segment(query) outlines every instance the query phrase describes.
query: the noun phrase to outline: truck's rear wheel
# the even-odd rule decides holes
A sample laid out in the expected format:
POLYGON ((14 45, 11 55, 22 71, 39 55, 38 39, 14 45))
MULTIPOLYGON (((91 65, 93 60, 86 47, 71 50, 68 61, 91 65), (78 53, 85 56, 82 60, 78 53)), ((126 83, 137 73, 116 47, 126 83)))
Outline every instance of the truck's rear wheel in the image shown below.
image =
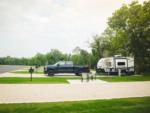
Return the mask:
POLYGON ((54 73, 52 72, 48 72, 48 76, 54 76, 54 73))

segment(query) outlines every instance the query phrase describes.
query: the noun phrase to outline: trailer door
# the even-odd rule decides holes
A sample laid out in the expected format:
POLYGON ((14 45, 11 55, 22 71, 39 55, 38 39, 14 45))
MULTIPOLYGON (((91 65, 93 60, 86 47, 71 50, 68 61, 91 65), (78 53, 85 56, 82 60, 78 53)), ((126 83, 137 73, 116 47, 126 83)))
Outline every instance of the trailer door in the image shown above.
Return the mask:
POLYGON ((121 68, 119 69, 127 68, 127 59, 116 59, 116 63, 115 61, 116 65, 116 68, 121 68))

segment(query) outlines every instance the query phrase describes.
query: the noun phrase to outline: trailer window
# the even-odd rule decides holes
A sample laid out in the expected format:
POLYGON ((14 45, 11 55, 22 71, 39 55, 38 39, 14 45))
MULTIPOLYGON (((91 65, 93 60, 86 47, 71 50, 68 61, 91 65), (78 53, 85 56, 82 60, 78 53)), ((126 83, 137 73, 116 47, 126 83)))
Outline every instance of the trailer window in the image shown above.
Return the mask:
POLYGON ((119 67, 121 65, 125 65, 125 62, 118 62, 119 67))

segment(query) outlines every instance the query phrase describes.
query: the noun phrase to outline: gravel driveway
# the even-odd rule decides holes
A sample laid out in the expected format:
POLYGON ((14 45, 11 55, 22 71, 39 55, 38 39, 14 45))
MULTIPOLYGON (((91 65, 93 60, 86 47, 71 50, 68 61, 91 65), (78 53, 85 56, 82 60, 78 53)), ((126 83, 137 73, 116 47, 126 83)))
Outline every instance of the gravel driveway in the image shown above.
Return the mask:
POLYGON ((22 103, 41 102, 49 102, 68 101, 84 100, 103 99, 120 98, 133 97, 137 97, 150 96, 150 81, 146 82, 132 82, 112 83, 106 83, 108 84, 102 83, 92 84, 88 83, 76 84, 0 84, 0 103, 22 103))

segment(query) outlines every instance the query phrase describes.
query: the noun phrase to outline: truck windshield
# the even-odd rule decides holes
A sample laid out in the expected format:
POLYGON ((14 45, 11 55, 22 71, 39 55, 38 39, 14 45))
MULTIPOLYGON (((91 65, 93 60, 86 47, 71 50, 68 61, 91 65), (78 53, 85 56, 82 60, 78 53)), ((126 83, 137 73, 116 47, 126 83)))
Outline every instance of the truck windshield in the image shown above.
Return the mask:
POLYGON ((55 66, 59 65, 62 66, 60 65, 65 65, 65 62, 58 62, 54 64, 55 66))

